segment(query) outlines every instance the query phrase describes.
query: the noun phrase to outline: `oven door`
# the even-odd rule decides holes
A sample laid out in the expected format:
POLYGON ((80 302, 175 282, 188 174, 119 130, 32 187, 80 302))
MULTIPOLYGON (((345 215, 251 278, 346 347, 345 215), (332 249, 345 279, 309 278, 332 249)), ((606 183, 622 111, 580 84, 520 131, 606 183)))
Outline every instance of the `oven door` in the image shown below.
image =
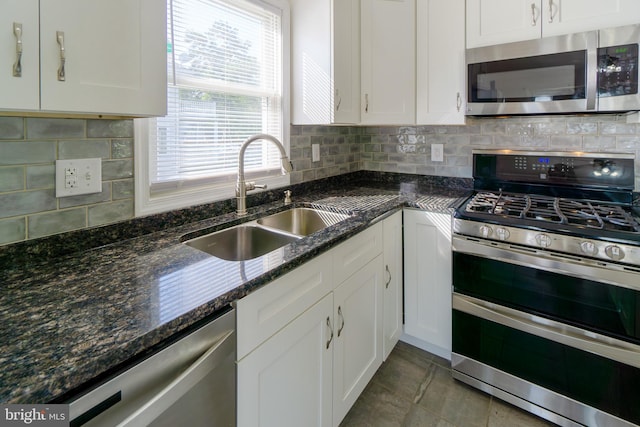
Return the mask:
POLYGON ((466 50, 468 93, 467 115, 527 114, 596 111, 597 49, 598 34, 594 31, 471 49, 466 50))
MULTIPOLYGON (((640 424, 640 389, 635 384, 640 384, 640 314, 637 309, 640 305, 640 273, 585 264, 580 259, 560 256, 549 252, 457 236, 453 236, 453 346, 452 365, 456 377, 507 400, 501 393, 517 397, 522 402, 535 405, 533 412, 563 424, 549 415, 558 414, 586 425, 626 425, 630 422, 640 424)), ((531 408, 513 401, 526 410, 531 408)))

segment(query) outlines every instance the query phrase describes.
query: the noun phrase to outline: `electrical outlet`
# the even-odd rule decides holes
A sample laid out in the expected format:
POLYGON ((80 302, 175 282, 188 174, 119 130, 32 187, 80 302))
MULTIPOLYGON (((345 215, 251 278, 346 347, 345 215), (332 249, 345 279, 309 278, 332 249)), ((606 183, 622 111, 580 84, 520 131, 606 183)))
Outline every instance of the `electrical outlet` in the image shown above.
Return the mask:
POLYGON ((56 197, 64 197, 85 194, 98 193, 102 191, 101 162, 101 158, 91 158, 87 159, 56 160, 56 197))
POLYGON ((436 162, 442 162, 444 161, 443 144, 432 144, 431 147, 431 161, 436 162))

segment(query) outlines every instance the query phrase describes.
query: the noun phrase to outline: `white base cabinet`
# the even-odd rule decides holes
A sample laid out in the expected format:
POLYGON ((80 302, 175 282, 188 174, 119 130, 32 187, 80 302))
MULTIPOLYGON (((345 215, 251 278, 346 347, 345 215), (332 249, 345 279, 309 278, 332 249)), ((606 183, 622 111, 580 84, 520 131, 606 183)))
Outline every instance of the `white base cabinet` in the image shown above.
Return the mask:
MULTIPOLYGON (((242 299, 237 302, 238 336, 238 426, 338 426, 383 361, 383 328, 385 312, 384 254, 392 252, 383 250, 383 231, 387 225, 388 219, 370 227, 322 255, 242 299)), ((400 311, 388 310, 399 317, 400 311)), ((399 318, 390 323, 400 323, 399 318)), ((392 305, 397 308, 397 300, 392 305)))
POLYGON ((404 333, 411 338, 405 341, 415 344, 440 356, 450 360, 451 346, 451 296, 452 290, 451 267, 451 214, 427 212, 409 209, 404 209, 404 292, 405 318, 404 333))
POLYGON ((384 274, 383 305, 384 305, 383 326, 383 359, 385 361, 397 343, 402 334, 403 280, 403 222, 402 211, 399 211, 383 221, 384 265, 385 269, 384 274))

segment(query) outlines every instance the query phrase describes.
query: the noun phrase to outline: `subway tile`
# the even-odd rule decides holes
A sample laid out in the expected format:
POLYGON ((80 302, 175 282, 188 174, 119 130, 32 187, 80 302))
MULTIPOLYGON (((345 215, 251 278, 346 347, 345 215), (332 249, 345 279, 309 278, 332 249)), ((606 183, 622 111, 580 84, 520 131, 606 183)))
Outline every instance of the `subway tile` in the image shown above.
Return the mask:
POLYGON ((108 160, 102 162, 102 177, 103 181, 110 180, 130 178, 134 177, 133 176, 133 161, 130 159, 124 159, 122 160, 108 160))
POLYGON ((129 199, 117 201, 111 203, 99 204, 88 207, 88 224, 90 227, 112 223, 133 218, 134 215, 133 200, 129 199))
POLYGON ((28 166, 26 169, 27 189, 34 189, 55 188, 55 165, 38 165, 28 166))
POLYGON ((533 125, 534 135, 561 135, 566 133, 567 129, 566 122, 562 121, 563 122, 539 123, 534 123, 533 125))
POLYGON ((24 139, 24 119, 21 117, 0 117, 0 140, 15 140, 24 139))
POLYGON ((87 120, 87 136, 90 138, 132 138, 134 135, 134 123, 132 119, 126 119, 122 120, 87 120))
POLYGON ((0 192, 5 192, 23 190, 25 187, 25 174, 24 167, 0 167, 0 192))
POLYGON ((614 150, 616 147, 616 136, 583 136, 583 146, 584 150, 590 152, 594 152, 614 150))
POLYGON ((0 165, 34 164, 41 163, 52 163, 56 158, 56 146, 54 142, 50 141, 32 141, 8 142, 0 141, 0 165))
POLYGON ((73 159, 94 158, 109 159, 111 156, 111 149, 110 142, 105 139, 100 139, 96 140, 84 140, 62 141, 58 142, 58 159, 73 159))
POLYGON ((640 150, 640 136, 617 136, 616 139, 616 148, 627 151, 630 150, 640 150))
POLYGON ((0 220, 0 244, 7 244, 24 240, 26 239, 26 220, 24 216, 19 218, 13 218, 2 220, 0 220))
POLYGON ((550 137, 550 148, 561 150, 578 151, 582 150, 583 146, 583 139, 581 136, 569 135, 555 135, 550 137))
POLYGON ((85 138, 85 120, 77 119, 63 119, 41 118, 26 118, 27 128, 27 139, 41 139, 46 138, 48 139, 85 138))
POLYGON ((49 189, 40 190, 0 194, 0 218, 5 218, 14 216, 23 215, 46 211, 55 210, 57 205, 54 190, 49 189))
POLYGON ((28 217, 28 235, 30 239, 66 232, 79 229, 86 227, 86 208, 77 208, 69 210, 49 212, 41 214, 32 215, 28 217))
POLYGON ((636 134, 636 124, 616 123, 600 123, 600 135, 617 135, 624 134, 631 135, 636 134))
POLYGON ((112 185, 112 197, 114 200, 128 198, 134 198, 134 179, 129 179, 127 180, 113 181, 111 185, 112 185))
POLYGON ((124 158, 130 158, 134 157, 133 146, 133 139, 115 139, 111 141, 111 158, 115 159, 124 158))
POLYGON ((597 135, 598 131, 598 122, 567 122, 567 134, 597 135))

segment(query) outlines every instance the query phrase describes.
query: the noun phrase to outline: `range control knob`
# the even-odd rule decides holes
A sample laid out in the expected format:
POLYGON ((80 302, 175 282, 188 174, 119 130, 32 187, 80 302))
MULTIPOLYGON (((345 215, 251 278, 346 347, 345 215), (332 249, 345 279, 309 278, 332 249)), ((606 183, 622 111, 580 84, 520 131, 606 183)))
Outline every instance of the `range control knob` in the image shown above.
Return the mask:
POLYGON ((482 226, 481 226, 479 230, 482 237, 484 238, 488 238, 492 234, 492 230, 491 227, 484 225, 482 226))
POLYGON ((610 245, 605 248, 605 252, 607 256, 613 260, 617 261, 621 260, 625 257, 625 253, 624 252, 619 246, 615 245, 610 245))
POLYGON ((593 242, 587 241, 583 241, 580 245, 581 250, 584 254, 592 256, 596 255, 598 251, 597 247, 593 242))
POLYGON ((552 241, 551 237, 545 234, 539 234, 535 236, 535 239, 538 245, 544 248, 546 248, 550 246, 552 242, 552 241))
POLYGON ((496 234, 499 239, 505 241, 503 240, 507 240, 509 238, 510 234, 508 230, 502 227, 500 227, 496 229, 496 234))

